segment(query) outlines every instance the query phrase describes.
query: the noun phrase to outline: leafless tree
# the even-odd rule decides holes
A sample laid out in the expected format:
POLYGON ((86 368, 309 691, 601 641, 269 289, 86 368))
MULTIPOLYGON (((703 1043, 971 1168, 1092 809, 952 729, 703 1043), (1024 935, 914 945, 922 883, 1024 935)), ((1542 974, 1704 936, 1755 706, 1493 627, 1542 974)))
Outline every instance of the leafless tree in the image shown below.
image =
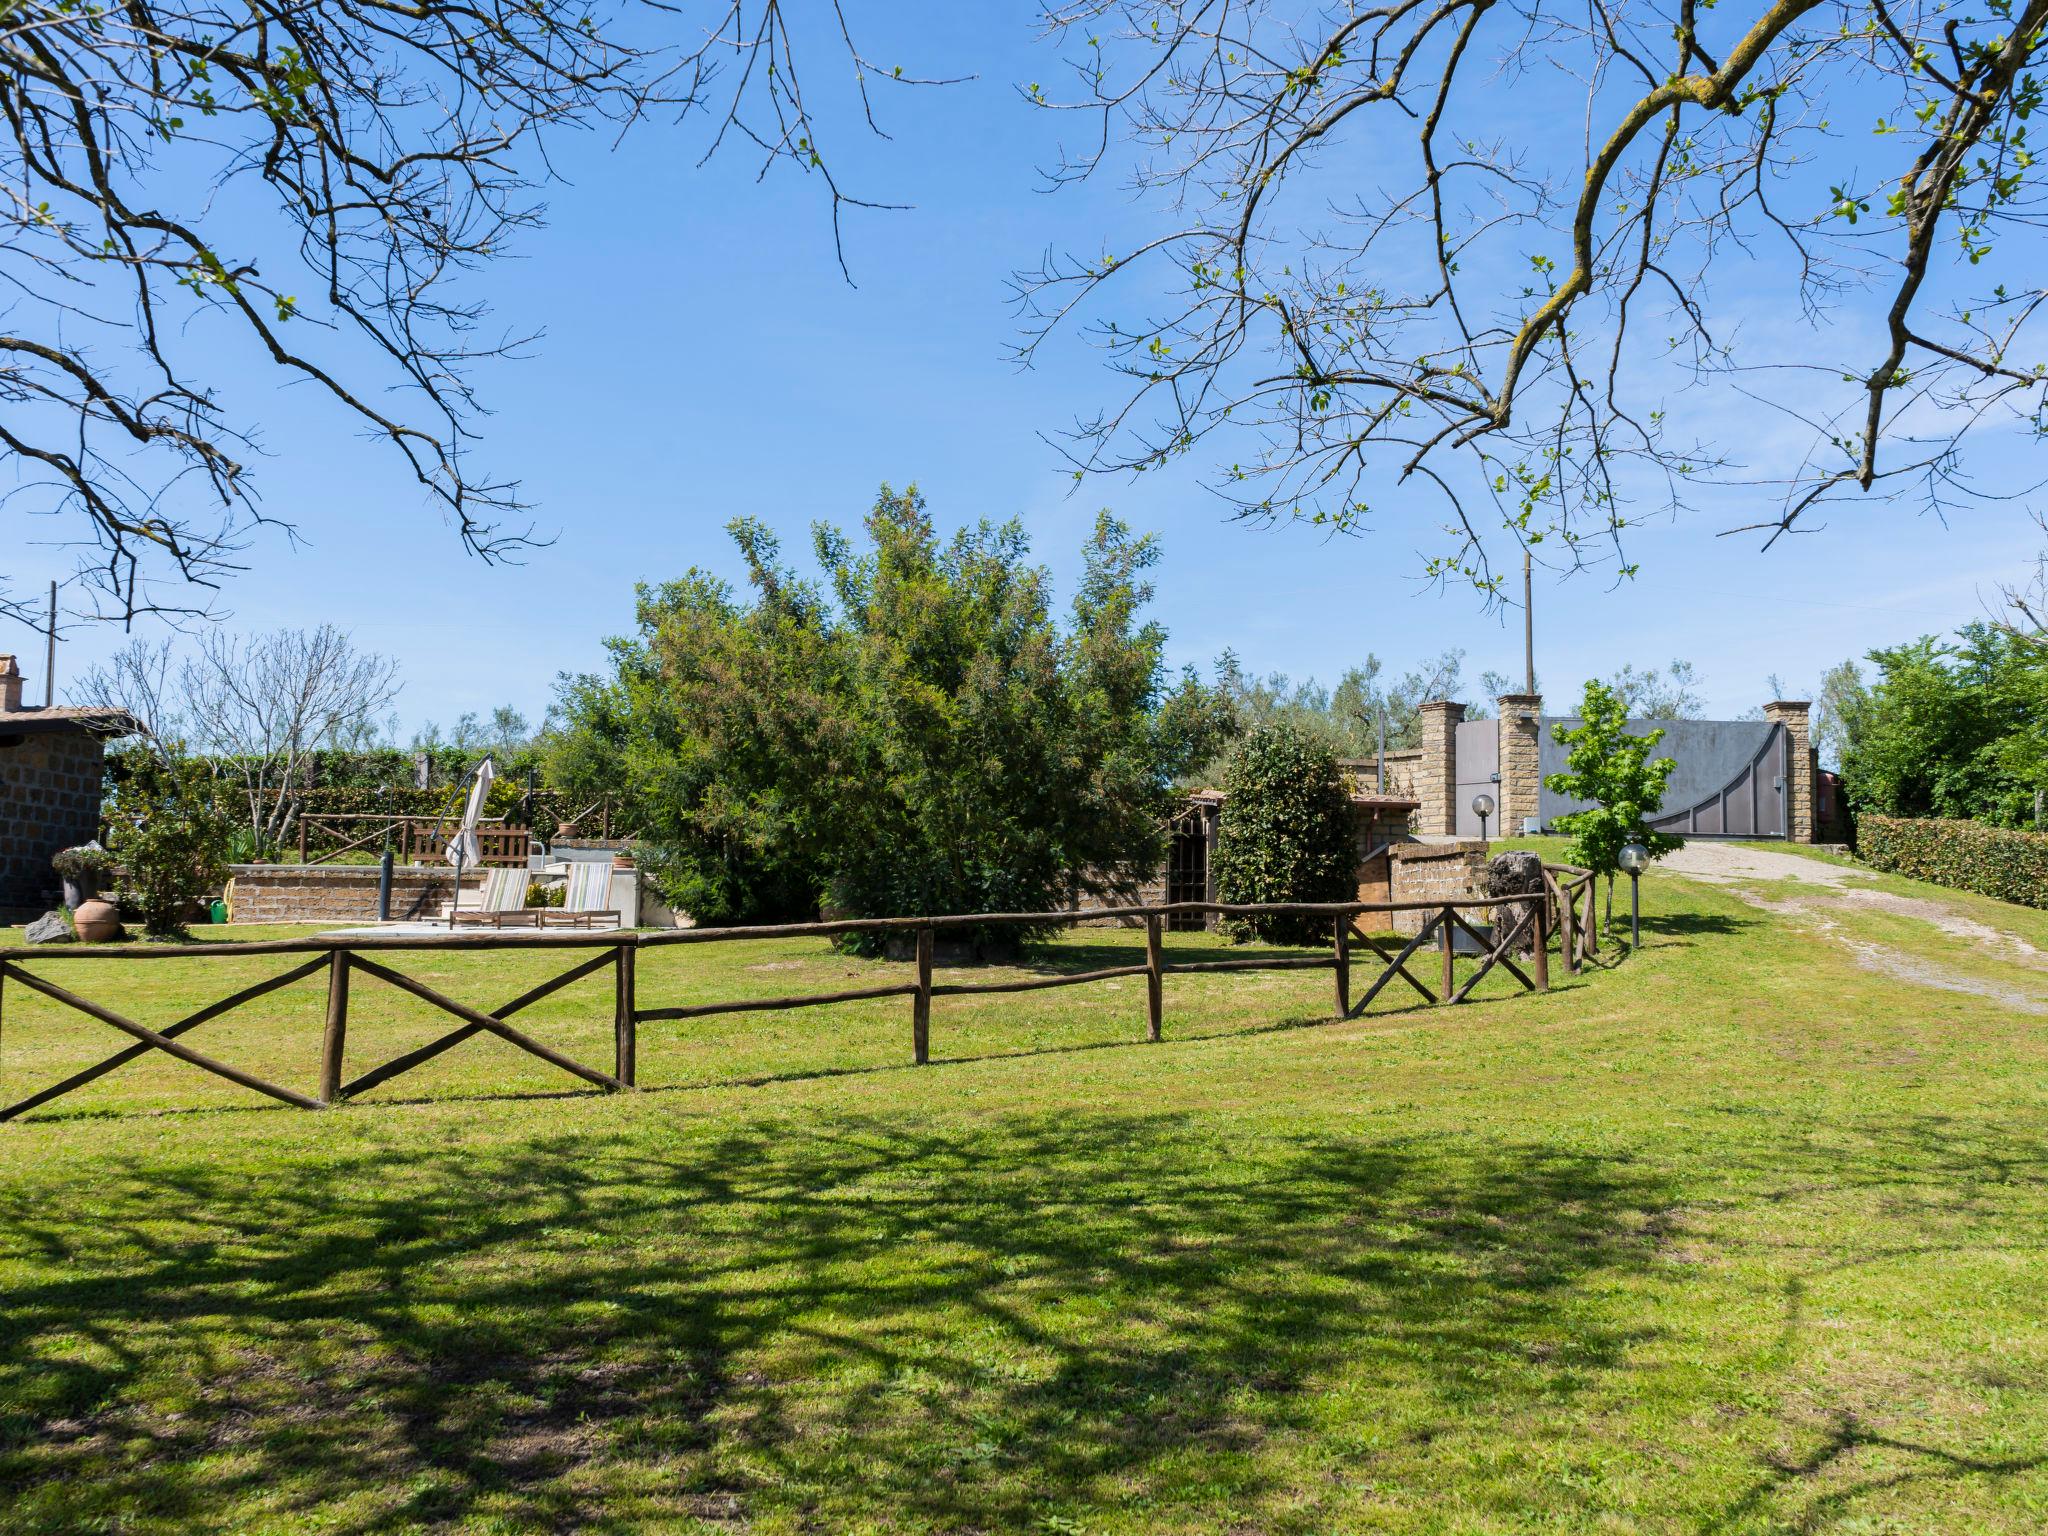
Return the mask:
MULTIPOLYGON (((645 117, 703 114, 709 148, 736 146, 819 179, 838 217, 861 200, 843 187, 823 149, 781 0, 237 0, 17 0, 0 18, 0 280, 7 292, 0 328, 0 456, 15 473, 12 510, 51 517, 54 539, 80 549, 77 611, 86 616, 205 611, 264 512, 248 471, 255 430, 217 391, 219 358, 251 347, 287 381, 310 385, 408 469, 473 553, 496 559, 532 538, 516 482, 472 460, 473 365, 518 352, 525 337, 493 330, 467 275, 486 265, 539 220, 550 145, 564 130, 623 131, 645 117)), ((916 83, 860 53, 838 0, 813 0, 807 23, 839 58, 870 126, 869 81, 916 83)), ((11 593, 0 574, 0 611, 27 615, 32 594, 11 593)))
POLYGON ((328 624, 311 631, 286 630, 245 638, 214 629, 198 636, 196 655, 182 667, 180 677, 192 726, 193 746, 217 756, 222 774, 239 780, 247 803, 250 828, 261 847, 275 846, 293 825, 310 755, 327 742, 371 726, 399 691, 396 662, 379 654, 358 651, 348 636, 328 624))
POLYGON ((152 643, 136 637, 115 652, 106 663, 92 665, 66 694, 72 704, 127 714, 141 727, 143 743, 166 759, 180 754, 189 727, 174 659, 173 642, 168 638, 152 643))
MULTIPOLYGON (((2048 546, 2035 557, 2030 575, 2025 581, 2002 584, 1993 620, 2010 635, 2039 654, 2048 657, 2048 546)), ((2036 512, 2035 521, 2042 531, 2044 545, 2048 545, 2048 517, 2036 512)))
POLYGON ((1048 257, 1017 280, 1031 358, 1054 329, 1079 326, 1107 351, 1129 388, 1068 440, 1075 473, 1153 469, 1200 448, 1218 462, 1217 487, 1241 515, 1362 527, 1381 488, 1408 481, 1442 506, 1446 539, 1425 554, 1430 573, 1501 596, 1499 549, 1530 545, 1557 567, 1630 566, 1623 535, 1650 508, 1691 502, 1708 480, 1756 487, 1770 514, 1728 518, 1771 544, 1847 494, 1950 500, 2024 489, 1964 474, 1965 439, 2047 433, 2041 177, 2024 121, 2039 103, 2048 0, 1798 0, 1718 9, 1688 0, 1392 0, 1379 4, 1268 0, 1053 0, 1046 21, 1076 84, 1028 88, 1032 100, 1086 124, 1053 181, 1086 179, 1135 143, 1135 184, 1158 220, 1122 245, 1048 257), (1700 419, 1707 398, 1732 414, 1717 428, 1700 419))

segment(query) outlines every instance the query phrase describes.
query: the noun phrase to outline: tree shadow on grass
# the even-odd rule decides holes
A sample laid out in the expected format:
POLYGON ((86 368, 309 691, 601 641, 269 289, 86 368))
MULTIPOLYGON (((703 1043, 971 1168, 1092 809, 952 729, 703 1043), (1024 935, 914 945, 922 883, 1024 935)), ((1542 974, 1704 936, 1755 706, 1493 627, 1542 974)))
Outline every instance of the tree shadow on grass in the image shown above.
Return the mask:
POLYGON ((1367 1421, 1414 1445, 1461 1421, 1541 1410, 1620 1369, 1638 1336, 1602 1293, 1606 1276, 1647 1266, 1663 1238, 1669 1191, 1632 1163, 1535 1145, 1478 1153, 1429 1144, 1302 1137, 1222 1147, 1181 1116, 1064 1115, 943 1128, 865 1119, 536 1138, 509 1148, 390 1147, 272 1159, 261 1175, 219 1160, 119 1164, 0 1193, 0 1227, 25 1264, 0 1306, 0 1496, 23 1531, 128 1517, 139 1530, 231 1525, 252 1510, 286 1527, 312 1514, 344 1532, 467 1521, 602 1531, 781 1514, 831 1529, 866 1520, 914 1530, 1008 1529, 1150 1507, 1167 1523, 1311 1531, 1335 1485, 1286 1448, 1367 1421))
MULTIPOLYGON (((1641 925, 1646 933, 1677 937, 1729 936, 1760 926, 1761 919, 1720 913, 1679 912, 1644 916, 1641 925)), ((1609 931, 1619 934, 1626 934, 1627 918, 1625 912, 1609 931)))
MULTIPOLYGON (((1780 1415, 1797 1452, 1772 1449, 1758 1456, 1746 1488, 1698 1527, 1704 1536, 1759 1528, 1823 1531, 1861 1512, 1857 1506, 1904 1489, 1918 1489, 1928 1511, 1944 1508, 1952 1488, 2026 1478, 2048 1469, 2048 1456, 2016 1454, 2003 1434, 1972 1443, 1973 1414, 1937 1403, 1945 1385, 1936 1377, 1874 1410, 1830 1395, 1857 1386, 1853 1365, 1840 1385, 1813 1362, 1843 1349, 1841 1321, 1817 1322, 1811 1299, 1825 1283, 1847 1273, 1902 1266, 1935 1273, 1968 1255, 1996 1253, 2038 1265, 2048 1246, 2040 1236, 2040 1206, 2048 1194, 2048 1142, 2033 1115, 1965 1119, 1931 1112, 1811 1121, 1796 1138, 1773 1137, 1737 1154, 1750 1199, 1781 1208, 1817 1201, 1884 1199, 1889 1241, 1858 1242, 1823 1251, 1784 1276, 1776 1363, 1800 1383, 1780 1415)), ((1987 1358, 1993 1392, 2041 1382, 2011 1375, 1996 1351, 1987 1358)), ((1716 1113, 1734 1120, 1773 1117, 1770 1111, 1725 1105, 1716 1113)), ((1898 1369, 1909 1370, 1910 1350, 1900 1346, 1898 1369)))
MULTIPOLYGON (((1067 974, 1145 962, 1144 936, 1141 929, 1124 942, 1072 942, 1028 951, 1012 968, 1035 974, 1067 974)), ((1220 941, 1197 945, 1173 944, 1165 948, 1165 964, 1207 963, 1225 960, 1241 961, 1267 956, 1277 959, 1329 955, 1328 944, 1319 950, 1308 947, 1234 945, 1220 941)))

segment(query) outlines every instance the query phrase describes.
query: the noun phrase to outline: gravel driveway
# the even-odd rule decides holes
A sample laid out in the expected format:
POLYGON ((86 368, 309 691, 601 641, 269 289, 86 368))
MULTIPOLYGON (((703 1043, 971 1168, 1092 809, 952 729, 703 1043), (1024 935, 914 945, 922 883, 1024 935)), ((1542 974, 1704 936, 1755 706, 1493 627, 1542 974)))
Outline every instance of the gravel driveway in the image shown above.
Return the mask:
POLYGON ((1848 949, 1863 967, 1918 985, 1987 997, 2027 1013, 2048 1014, 2048 990, 2016 985, 1972 969, 1968 962, 1978 954, 2048 973, 2048 953, 2019 935, 1980 920, 1939 899, 1905 896, 1875 888, 1873 874, 1793 853, 1696 840, 1661 861, 1661 868, 1677 875, 1729 887, 1737 896, 1766 911, 1808 920, 1820 935, 1848 949), (1959 965, 1942 964, 1848 932, 1843 920, 1860 912, 1878 912, 1919 921, 1971 947, 1957 950, 1959 965), (1758 889, 1773 882, 1795 883, 1812 889, 1789 894, 1758 889))

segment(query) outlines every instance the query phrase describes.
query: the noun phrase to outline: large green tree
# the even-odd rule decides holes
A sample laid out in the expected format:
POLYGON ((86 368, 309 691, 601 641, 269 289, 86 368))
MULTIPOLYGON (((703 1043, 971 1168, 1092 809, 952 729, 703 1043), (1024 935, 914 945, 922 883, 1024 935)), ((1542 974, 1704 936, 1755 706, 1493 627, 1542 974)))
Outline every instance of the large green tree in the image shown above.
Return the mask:
POLYGON ((1889 815, 1959 817, 2012 826, 2032 824, 2036 792, 2048 786, 2048 656, 2024 637, 1994 624, 1966 625, 1951 643, 1928 637, 1868 653, 1876 674, 1865 689, 1840 689, 1840 763, 1850 804, 1858 811, 1889 815))
POLYGON ((653 845, 649 863, 664 893, 703 922, 798 916, 819 906, 865 915, 1045 910, 1063 904, 1083 882, 1113 893, 1150 874, 1160 859, 1174 776, 1212 748, 1218 723, 1191 679, 1171 687, 1162 664, 1165 631, 1143 618, 1157 546, 1105 513, 1097 520, 1067 622, 1055 617, 1048 572, 1032 562, 1021 525, 980 522, 942 538, 914 487, 900 495, 885 487, 866 520, 864 542, 823 524, 813 531, 820 581, 799 577, 761 524, 741 521, 732 530, 750 572, 747 597, 700 571, 640 594, 637 636, 612 643, 613 675, 568 680, 549 754, 552 781, 585 792, 613 783, 628 793, 653 845))

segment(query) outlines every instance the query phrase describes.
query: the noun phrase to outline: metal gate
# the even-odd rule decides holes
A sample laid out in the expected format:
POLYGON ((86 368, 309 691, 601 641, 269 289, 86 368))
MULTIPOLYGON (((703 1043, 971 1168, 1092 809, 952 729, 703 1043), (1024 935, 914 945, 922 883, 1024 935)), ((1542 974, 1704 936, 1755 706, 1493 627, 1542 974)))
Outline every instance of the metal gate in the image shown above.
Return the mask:
POLYGON ((1498 721, 1491 718, 1459 723, 1455 729, 1455 831, 1463 839, 1481 836, 1482 822, 1472 804, 1479 793, 1490 795, 1497 809, 1484 824, 1486 834, 1497 837, 1519 834, 1522 828, 1505 826, 1497 813, 1501 798, 1498 765, 1498 721))
MULTIPOLYGON (((1789 837, 1788 781, 1790 741, 1784 725, 1763 721, 1629 721, 1628 730, 1637 735, 1660 727, 1665 733, 1652 755, 1674 759, 1676 766, 1666 786, 1662 810, 1648 821, 1654 829, 1683 836, 1773 838, 1789 837)), ((1566 749, 1551 739, 1552 718, 1544 719, 1538 763, 1544 776, 1566 769, 1566 749)), ((1545 825, 1585 805, 1544 788, 1539 807, 1545 825)), ((1577 718, 1564 718, 1560 723, 1576 727, 1577 718)))
MULTIPOLYGON (((1166 879, 1166 900, 1170 903, 1207 901, 1211 899, 1209 888, 1209 838, 1207 817, 1198 806, 1188 810, 1176 818, 1171 828, 1166 879)), ((1177 931, 1195 931, 1205 928, 1205 915, 1200 913, 1174 913, 1167 916, 1167 928, 1177 931)))

